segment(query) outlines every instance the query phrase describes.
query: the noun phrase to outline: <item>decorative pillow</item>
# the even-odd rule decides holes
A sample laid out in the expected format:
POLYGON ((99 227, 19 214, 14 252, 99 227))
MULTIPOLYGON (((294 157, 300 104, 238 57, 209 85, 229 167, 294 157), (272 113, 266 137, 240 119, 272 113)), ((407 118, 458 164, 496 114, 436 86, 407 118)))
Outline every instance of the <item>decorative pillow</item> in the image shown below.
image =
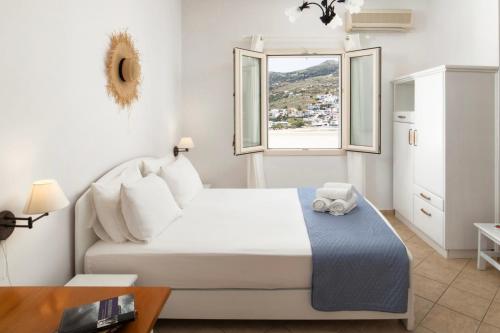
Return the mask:
POLYGON ((152 239, 159 234, 171 223, 177 218, 182 215, 182 211, 177 204, 167 184, 155 174, 151 174, 137 182, 130 184, 123 184, 121 188, 122 212, 126 222, 128 229, 135 238, 142 240, 147 241, 152 239))
POLYGON ((113 242, 113 241, 109 235, 107 234, 102 225, 97 219, 92 226, 92 228, 94 232, 98 237, 100 239, 106 242, 113 242))
POLYGON ((125 170, 115 179, 107 183, 95 183, 91 185, 94 204, 98 218, 103 230, 97 230, 94 229, 99 238, 103 239, 102 235, 102 231, 106 233, 113 242, 138 241, 129 231, 121 211, 120 202, 120 189, 122 183, 135 182, 143 178, 138 167, 133 167, 125 170))
POLYGON ((172 192, 178 204, 183 208, 203 189, 203 185, 198 173, 189 160, 181 154, 176 161, 166 166, 161 167, 159 175, 165 180, 172 192))
POLYGON ((155 159, 151 159, 143 160, 142 165, 142 167, 143 175, 146 176, 152 173, 157 174, 159 174, 160 168, 167 165, 171 163, 175 160, 175 156, 171 155, 164 156, 166 157, 155 159))

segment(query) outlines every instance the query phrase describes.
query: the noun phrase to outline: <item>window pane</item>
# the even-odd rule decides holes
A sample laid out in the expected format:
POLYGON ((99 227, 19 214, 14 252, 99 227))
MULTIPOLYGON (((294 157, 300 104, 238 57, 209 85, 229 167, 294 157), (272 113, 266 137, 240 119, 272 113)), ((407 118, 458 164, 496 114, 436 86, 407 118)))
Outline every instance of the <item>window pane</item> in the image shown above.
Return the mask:
POLYGON ((268 119, 268 149, 341 149, 341 126, 340 69, 341 56, 337 55, 299 56, 268 56, 268 96, 269 100, 268 119))
POLYGON ((261 66, 261 59, 246 56, 242 56, 242 100, 243 134, 243 148, 253 147, 261 145, 261 134, 260 130, 261 114, 261 66))
POLYGON ((350 75, 350 128, 351 144, 359 146, 373 146, 373 97, 374 93, 373 70, 373 56, 352 57, 350 67, 351 71, 350 75))

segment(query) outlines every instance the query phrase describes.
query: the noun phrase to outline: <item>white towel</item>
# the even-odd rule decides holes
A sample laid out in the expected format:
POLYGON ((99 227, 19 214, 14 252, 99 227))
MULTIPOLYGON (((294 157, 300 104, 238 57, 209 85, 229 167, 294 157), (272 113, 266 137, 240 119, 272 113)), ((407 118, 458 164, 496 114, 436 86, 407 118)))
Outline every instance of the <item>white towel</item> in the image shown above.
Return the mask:
POLYGON ((318 197, 313 201, 312 206, 314 211, 321 212, 326 212, 328 211, 330 206, 333 202, 332 200, 326 198, 318 197))
POLYGON ((328 182, 323 185, 324 188, 345 188, 352 189, 353 185, 349 183, 333 182, 328 182))
POLYGON ((352 196, 353 192, 352 188, 352 184, 350 187, 331 187, 325 188, 327 187, 320 188, 316 190, 316 197, 321 197, 333 200, 341 199, 344 200, 349 200, 352 196))
POLYGON ((349 200, 345 200, 339 199, 333 201, 329 208, 329 212, 330 214, 335 216, 339 216, 347 214, 353 210, 357 205, 357 194, 356 196, 355 192, 349 200))

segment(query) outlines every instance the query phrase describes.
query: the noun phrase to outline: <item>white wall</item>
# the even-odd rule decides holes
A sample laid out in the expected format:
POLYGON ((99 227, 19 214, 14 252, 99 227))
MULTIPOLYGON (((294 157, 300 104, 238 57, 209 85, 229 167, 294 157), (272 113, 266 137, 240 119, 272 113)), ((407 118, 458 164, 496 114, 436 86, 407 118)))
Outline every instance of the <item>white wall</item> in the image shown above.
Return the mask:
MULTIPOLYGON (((206 181, 216 186, 240 187, 245 185, 245 156, 233 157, 232 141, 233 129, 233 91, 232 48, 250 46, 243 36, 258 34, 271 37, 266 44, 266 48, 287 48, 306 47, 343 48, 344 29, 331 30, 323 27, 318 18, 318 11, 313 8, 294 24, 290 24, 284 14, 284 9, 301 2, 297 0, 252 1, 240 0, 211 0, 207 1, 183 0, 182 4, 183 16, 183 105, 186 118, 183 122, 183 134, 193 136, 197 147, 189 155, 206 181)), ((361 34, 363 47, 381 46, 383 50, 382 95, 382 154, 366 156, 366 195, 381 209, 392 209, 392 91, 390 82, 394 77, 441 64, 498 65, 498 1, 482 0, 472 3, 464 0, 366 0, 366 8, 407 8, 415 10, 415 29, 407 33, 379 33, 361 34)), ((265 168, 268 184, 273 187, 288 186, 318 185, 327 180, 347 180, 347 166, 345 156, 329 157, 265 157, 265 168)))
MULTIPOLYGON (((141 155, 163 155, 171 149, 179 134, 181 70, 181 0, 106 0, 67 1, 63 0, 5 0, 0 2, 0 149, 0 210, 9 209, 20 215, 32 181, 41 178, 56 178, 71 201, 71 206, 36 223, 32 230, 17 229, 6 242, 11 276, 14 284, 60 284, 66 282, 73 272, 73 243, 74 203, 90 183, 106 171, 121 162, 141 155), (110 33, 125 28, 132 34, 141 55, 143 78, 140 100, 128 111, 120 110, 106 92, 106 79, 104 73, 104 62, 110 33)), ((0 281, 3 276, 4 264, 0 258, 0 281)))

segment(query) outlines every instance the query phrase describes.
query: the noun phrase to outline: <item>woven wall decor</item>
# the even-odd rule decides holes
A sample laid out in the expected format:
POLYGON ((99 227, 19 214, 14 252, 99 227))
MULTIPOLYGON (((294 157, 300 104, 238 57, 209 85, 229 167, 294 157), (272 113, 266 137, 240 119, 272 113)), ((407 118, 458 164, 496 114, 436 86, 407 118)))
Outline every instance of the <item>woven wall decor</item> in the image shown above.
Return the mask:
POLYGON ((132 38, 128 32, 119 32, 110 35, 110 46, 106 58, 106 71, 108 80, 107 87, 108 94, 114 97, 116 103, 123 108, 131 105, 139 96, 138 88, 141 78, 141 69, 138 51, 135 49, 132 38))

